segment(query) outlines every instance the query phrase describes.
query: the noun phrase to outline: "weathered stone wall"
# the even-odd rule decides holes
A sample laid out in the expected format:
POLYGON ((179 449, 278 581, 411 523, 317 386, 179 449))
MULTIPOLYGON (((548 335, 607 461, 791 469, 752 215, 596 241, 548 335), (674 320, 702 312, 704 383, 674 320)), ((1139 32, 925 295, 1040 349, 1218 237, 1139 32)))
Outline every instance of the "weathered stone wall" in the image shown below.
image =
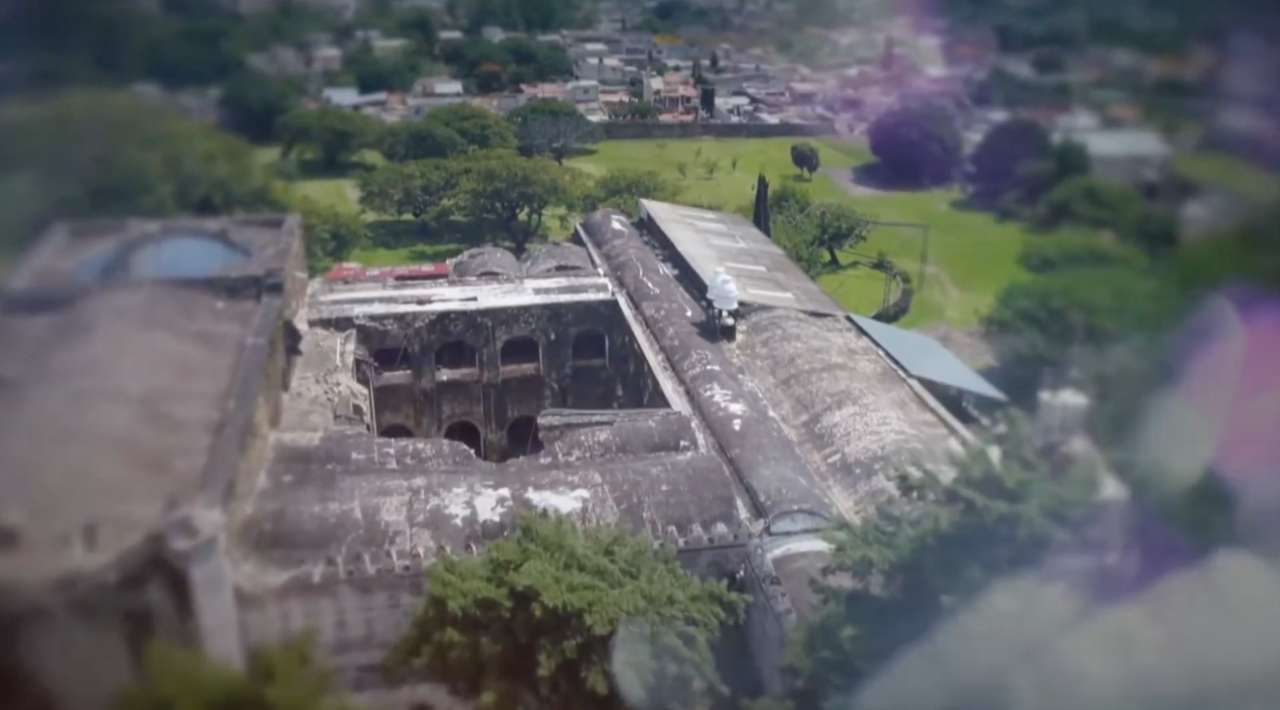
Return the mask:
POLYGON ((471 423, 481 431, 483 457, 500 461, 508 455, 508 430, 518 418, 536 418, 545 408, 622 409, 664 407, 669 406, 617 303, 610 300, 517 308, 451 312, 424 319, 385 318, 358 326, 361 344, 375 363, 374 388, 377 433, 439 438, 455 423, 471 423), (520 358, 503 360, 503 345, 517 338, 528 338, 537 344, 536 353, 525 348, 520 358), (456 368, 441 360, 449 350, 463 361, 456 368), (584 338, 575 355, 575 338, 584 338))
POLYGON ((823 136, 836 135, 832 123, 789 123, 767 124, 743 123, 688 123, 626 122, 607 122, 602 124, 605 138, 610 140, 629 139, 674 139, 704 137, 733 138, 751 138, 797 136, 823 136))

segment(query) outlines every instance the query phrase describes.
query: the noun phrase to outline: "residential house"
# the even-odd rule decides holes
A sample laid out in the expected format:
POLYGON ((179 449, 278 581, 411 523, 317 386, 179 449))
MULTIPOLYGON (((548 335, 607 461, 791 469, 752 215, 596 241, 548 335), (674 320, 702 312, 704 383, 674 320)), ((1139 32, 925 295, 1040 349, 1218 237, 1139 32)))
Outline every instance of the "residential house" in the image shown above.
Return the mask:
POLYGON ((356 111, 364 109, 380 107, 386 104, 389 96, 387 92, 379 92, 361 93, 357 87, 325 87, 321 93, 321 99, 324 104, 332 107, 356 111))
POLYGON ((310 68, 312 72, 322 73, 337 72, 342 70, 344 57, 342 48, 331 45, 321 45, 310 49, 310 68))
POLYGON ((611 85, 625 84, 636 70, 626 66, 619 58, 612 56, 589 58, 579 61, 575 67, 575 74, 580 79, 597 81, 602 84, 611 85))
POLYGON ((372 51, 376 56, 385 57, 397 56, 404 53, 410 46, 410 39, 399 37, 381 37, 370 41, 370 47, 372 51))
POLYGON ((1094 176, 1138 186, 1151 185, 1160 180, 1167 172, 1174 151, 1159 132, 1150 129, 1134 128, 1116 128, 1067 132, 1059 136, 1084 145, 1090 155, 1091 171, 1094 176))

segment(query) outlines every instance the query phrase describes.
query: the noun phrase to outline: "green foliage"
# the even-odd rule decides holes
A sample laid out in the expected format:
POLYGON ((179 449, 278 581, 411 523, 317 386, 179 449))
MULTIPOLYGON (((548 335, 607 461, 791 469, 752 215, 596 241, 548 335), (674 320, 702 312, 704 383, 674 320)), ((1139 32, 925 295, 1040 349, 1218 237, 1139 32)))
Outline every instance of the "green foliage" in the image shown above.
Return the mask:
POLYGON ((244 71, 231 78, 224 87, 219 102, 227 127, 254 142, 268 142, 276 137, 276 130, 278 121, 296 106, 301 95, 301 89, 295 83, 272 78, 253 71, 244 71))
POLYGON ((676 186, 655 171, 638 169, 618 169, 610 172, 596 181, 585 197, 583 207, 587 212, 607 207, 621 210, 633 218, 639 215, 639 199, 643 198, 664 201, 674 200, 678 191, 676 186))
POLYGON ((574 172, 543 158, 522 159, 510 152, 494 151, 480 154, 465 161, 463 178, 458 197, 460 207, 471 219, 494 219, 511 241, 516 252, 522 253, 530 239, 540 233, 545 212, 550 206, 574 204, 576 198, 574 172))
POLYGON ((804 174, 811 180, 813 175, 820 168, 820 157, 816 147, 809 143, 798 143, 792 145, 790 150, 792 163, 804 174))
POLYGON ((324 272, 337 263, 348 259, 352 251, 368 242, 369 236, 367 227, 359 215, 311 200, 301 199, 292 207, 302 214, 309 273, 315 274, 324 272))
POLYGON ((417 63, 406 57, 400 56, 378 56, 366 47, 348 54, 344 62, 344 69, 352 74, 358 89, 362 92, 396 91, 401 92, 409 90, 419 75, 417 63))
POLYGON ((6 136, 0 149, 0 212, 4 237, 0 251, 16 252, 51 219, 60 218, 187 213, 212 214, 274 207, 267 175, 254 162, 251 146, 229 134, 188 119, 167 108, 126 93, 85 91, 60 94, 34 101, 14 102, 0 109, 0 135, 6 136))
POLYGON ((880 506, 870 520, 837 532, 827 583, 820 588, 826 604, 803 629, 791 651, 791 662, 799 680, 799 707, 818 707, 822 699, 846 697, 854 687, 906 645, 924 636, 948 611, 969 602, 993 580, 1035 564, 1054 543, 1071 536, 1070 527, 1091 509, 1098 485, 1097 472, 1082 468, 1055 470, 1033 445, 1030 422, 1013 414, 998 422, 986 443, 1000 449, 998 466, 984 447, 972 447, 953 462, 956 478, 945 484, 930 472, 901 475, 898 482, 900 496, 880 506))
POLYGON ((1064 234, 1047 235, 1043 238, 1030 241, 1024 248, 1019 258, 1020 263, 1031 272, 1044 273, 1074 268, 1113 267, 1140 270, 1147 265, 1147 259, 1138 251, 1092 234, 1064 234))
POLYGON ((1115 266, 1055 270, 1033 280, 1011 284, 1000 295, 984 322, 987 332, 994 336, 1004 362, 1016 368, 1034 372, 1046 366, 1062 362, 1072 353, 1104 346, 1128 337, 1150 332, 1164 324, 1177 305, 1176 294, 1166 283, 1150 273, 1115 266))
POLYGON ((389 161, 402 162, 434 158, 446 158, 466 151, 469 147, 466 141, 454 130, 429 116, 418 121, 407 121, 391 125, 383 129, 379 142, 380 151, 389 161))
POLYGON ((818 203, 812 210, 813 239, 818 247, 827 251, 832 266, 839 266, 838 250, 852 248, 866 241, 869 235, 871 226, 868 220, 852 207, 842 203, 818 203))
POLYGON ((561 165, 565 157, 587 144, 599 141, 602 135, 598 127, 582 115, 572 103, 553 99, 536 99, 510 112, 507 117, 514 129, 521 153, 527 155, 549 155, 561 165))
POLYGON ((970 177, 974 199, 981 203, 990 203, 996 201, 1018 186, 1019 180, 1025 176, 1029 167, 1048 158, 1052 149, 1048 133, 1034 120, 1015 118, 994 126, 981 140, 970 159, 973 171, 970 177))
POLYGON ((572 61, 561 47, 524 37, 509 37, 496 44, 479 38, 449 44, 443 48, 442 58, 454 68, 457 75, 470 80, 483 94, 517 87, 521 84, 567 78, 573 74, 572 61))
POLYGON ((311 151, 313 157, 323 168, 334 169, 352 160, 358 151, 368 146, 375 136, 377 124, 371 119, 359 113, 335 108, 322 108, 313 110, 299 109, 288 114, 281 119, 278 130, 283 146, 282 154, 286 157, 295 149, 301 146, 311 151))
POLYGON ((610 105, 608 109, 611 120, 628 121, 655 121, 661 113, 656 106, 650 102, 644 101, 631 101, 620 105, 610 105))
POLYGON ((1052 227, 1064 224, 1073 224, 1110 229, 1119 234, 1128 232, 1142 215, 1144 204, 1142 196, 1134 189, 1121 183, 1081 176, 1068 179, 1057 185, 1042 199, 1036 210, 1036 220, 1041 226, 1052 227))
POLYGON ((349 707, 339 694, 331 675, 316 659, 309 641, 300 640, 252 653, 246 672, 242 673, 222 666, 193 651, 161 643, 152 644, 146 652, 141 680, 123 691, 112 705, 117 710, 230 710, 342 710, 349 707))
POLYGON ((546 31, 579 26, 590 19, 594 4, 588 0, 459 0, 451 13, 471 30, 478 31, 484 26, 493 25, 511 30, 532 31, 546 31))
POLYGON ((479 107, 468 104, 455 104, 434 110, 428 116, 430 120, 454 131, 474 150, 499 150, 514 149, 517 145, 516 137, 510 125, 498 115, 479 107))
POLYGON ((947 107, 929 102, 916 102, 894 108, 877 118, 869 129, 870 147, 889 176, 895 180, 914 185, 929 185, 947 182, 956 175, 963 157, 963 141, 955 117, 947 107))
POLYGON ((744 600, 720 583, 699 580, 682 571, 673 554, 653 550, 647 541, 612 529, 579 530, 565 517, 522 517, 513 535, 493 543, 478 557, 446 558, 429 569, 426 603, 389 659, 390 667, 401 674, 443 681, 457 692, 477 697, 480 707, 620 708, 627 707, 706 707, 725 692, 715 673, 710 647, 722 625, 738 620, 744 600))
POLYGON ((386 165, 359 175, 358 182, 361 194, 361 207, 371 213, 392 216, 410 215, 416 218, 437 220, 450 214, 458 198, 465 166, 458 161, 440 160, 423 160, 399 164, 386 165))
POLYGON ((769 206, 771 213, 775 215, 792 214, 799 214, 808 210, 813 204, 813 199, 809 192, 793 184, 785 183, 771 190, 769 196, 769 206))

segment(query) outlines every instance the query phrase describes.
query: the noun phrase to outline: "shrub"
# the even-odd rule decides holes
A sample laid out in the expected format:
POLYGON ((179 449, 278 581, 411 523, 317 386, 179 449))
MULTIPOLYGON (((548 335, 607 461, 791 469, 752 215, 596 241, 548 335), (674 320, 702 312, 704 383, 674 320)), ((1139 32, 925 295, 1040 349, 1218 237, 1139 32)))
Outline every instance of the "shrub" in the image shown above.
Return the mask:
POLYGON ((890 176, 904 183, 916 185, 930 185, 949 181, 953 178, 961 165, 963 154, 963 140, 954 116, 948 108, 935 102, 920 102, 903 105, 890 110, 876 119, 869 129, 870 148, 890 176))

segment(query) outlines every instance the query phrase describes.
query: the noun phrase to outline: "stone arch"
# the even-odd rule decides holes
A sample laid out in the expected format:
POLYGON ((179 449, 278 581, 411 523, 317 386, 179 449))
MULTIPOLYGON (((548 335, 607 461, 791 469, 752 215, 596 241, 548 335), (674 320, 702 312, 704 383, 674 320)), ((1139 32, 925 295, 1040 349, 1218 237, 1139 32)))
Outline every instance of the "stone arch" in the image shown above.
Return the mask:
POLYGON ((540 364, 541 353, 538 341, 531 336, 516 336, 505 341, 502 345, 500 351, 500 366, 505 367, 515 365, 533 365, 540 364))
POLYGON ((443 343, 435 352, 435 364, 437 369, 479 369, 479 354, 476 348, 461 339, 443 343))
POLYGON ((483 436, 479 427, 474 423, 468 420, 456 420, 443 429, 443 438, 465 444, 473 451, 478 458, 483 458, 483 436))

